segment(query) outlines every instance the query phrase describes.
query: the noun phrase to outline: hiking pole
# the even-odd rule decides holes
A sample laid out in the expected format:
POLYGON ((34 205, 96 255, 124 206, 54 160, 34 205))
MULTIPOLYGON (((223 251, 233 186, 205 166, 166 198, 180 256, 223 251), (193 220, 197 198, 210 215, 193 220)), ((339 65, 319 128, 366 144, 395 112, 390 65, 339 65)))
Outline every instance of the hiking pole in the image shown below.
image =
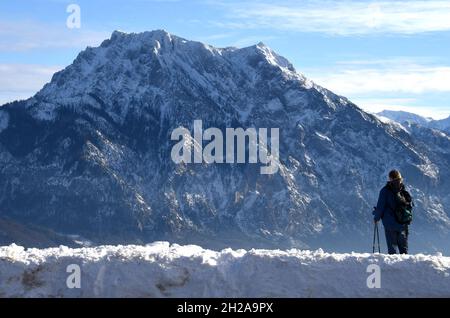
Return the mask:
POLYGON ((373 255, 375 252, 375 245, 376 235, 376 231, 377 223, 375 223, 374 226, 373 242, 373 255))
POLYGON ((376 225, 377 235, 378 251, 379 255, 381 253, 380 244, 379 232, 378 227, 378 222, 376 225))
POLYGON ((378 249, 378 253, 381 253, 380 246, 379 238, 378 223, 376 223, 374 224, 374 228, 373 245, 373 253, 375 253, 375 244, 377 238, 378 249))

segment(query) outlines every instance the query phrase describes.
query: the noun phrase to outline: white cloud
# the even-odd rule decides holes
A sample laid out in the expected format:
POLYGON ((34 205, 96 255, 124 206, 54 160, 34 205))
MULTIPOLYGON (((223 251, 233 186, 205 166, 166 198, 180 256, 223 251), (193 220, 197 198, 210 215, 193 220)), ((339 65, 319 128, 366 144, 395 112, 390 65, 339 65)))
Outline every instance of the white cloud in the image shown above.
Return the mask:
POLYGON ((22 51, 39 48, 78 48, 83 49, 87 46, 95 46, 101 43, 101 41, 109 37, 110 33, 89 30, 82 27, 79 29, 68 29, 64 22, 59 25, 50 25, 32 21, 0 21, 0 51, 22 51))
POLYGON ((290 1, 273 4, 268 1, 236 2, 213 1, 213 3, 222 5, 228 12, 229 20, 224 22, 215 22, 217 26, 235 29, 258 28, 265 28, 296 31, 301 32, 316 32, 340 35, 352 35, 378 33, 391 33, 410 34, 435 31, 450 31, 450 1, 333 1, 329 0, 313 1, 290 1))
POLYGON ((329 69, 319 69, 309 70, 307 75, 316 83, 342 95, 349 95, 379 92, 380 93, 387 92, 420 94, 426 92, 450 92, 450 66, 422 65, 418 64, 387 61, 388 62, 366 63, 351 62, 347 64, 343 63, 339 63, 336 67, 329 69))
POLYGON ((9 102, 20 99, 24 99, 30 97, 40 89, 45 83, 49 82, 53 74, 63 67, 57 66, 47 66, 31 64, 0 64, 0 105, 9 102))
POLYGON ((316 83, 336 93, 347 97, 357 105, 370 112, 378 112, 386 109, 407 111, 437 119, 449 117, 450 113, 450 105, 437 105, 435 100, 428 98, 433 94, 439 94, 439 96, 447 96, 450 92, 450 66, 432 64, 423 59, 394 58, 390 59, 344 61, 338 62, 332 67, 326 68, 305 69, 305 74, 316 83))

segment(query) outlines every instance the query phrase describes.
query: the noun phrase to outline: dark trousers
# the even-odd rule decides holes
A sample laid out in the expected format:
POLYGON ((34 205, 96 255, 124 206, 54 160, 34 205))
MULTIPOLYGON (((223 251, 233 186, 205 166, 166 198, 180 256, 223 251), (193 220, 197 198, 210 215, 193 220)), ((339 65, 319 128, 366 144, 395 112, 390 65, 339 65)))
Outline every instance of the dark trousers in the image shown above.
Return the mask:
POLYGON ((388 251, 389 254, 396 254, 397 252, 396 248, 398 247, 399 253, 402 254, 407 254, 408 252, 408 229, 406 226, 404 231, 397 231, 393 230, 385 229, 386 243, 387 243, 388 251))

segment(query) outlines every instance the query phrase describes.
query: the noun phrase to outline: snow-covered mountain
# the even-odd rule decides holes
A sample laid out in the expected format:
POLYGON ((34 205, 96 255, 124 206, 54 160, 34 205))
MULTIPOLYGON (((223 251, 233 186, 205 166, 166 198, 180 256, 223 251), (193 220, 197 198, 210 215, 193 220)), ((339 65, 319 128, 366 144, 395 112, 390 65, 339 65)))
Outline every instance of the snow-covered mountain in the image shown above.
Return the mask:
POLYGON ((71 249, 63 246, 49 249, 28 249, 15 245, 0 247, 0 264, 2 279, 0 290, 1 297, 176 297, 180 298, 201 297, 406 297, 450 297, 450 257, 439 255, 393 255, 348 253, 344 254, 328 253, 321 250, 309 251, 293 249, 289 250, 239 250, 225 249, 221 251, 206 250, 198 246, 187 246, 171 245, 167 242, 156 242, 147 246, 102 246, 94 248, 71 249), (379 266, 380 275, 379 288, 369 288, 367 284, 374 270, 373 265, 379 266), (74 285, 79 282, 79 288, 68 288, 67 281, 74 285), (76 268, 78 264, 80 276, 75 279, 76 268))
POLYGON ((381 112, 377 113, 377 115, 397 122, 401 124, 406 122, 410 124, 417 124, 429 128, 434 129, 438 129, 450 133, 450 117, 443 119, 438 120, 434 120, 431 118, 423 117, 419 115, 413 113, 402 111, 398 111, 384 110, 381 112))
POLYGON ((382 123, 376 116, 366 113, 348 100, 316 85, 295 70, 289 62, 262 43, 246 48, 216 48, 202 43, 186 40, 163 31, 155 31, 136 34, 114 33, 98 47, 82 51, 71 65, 59 72, 31 99, 2 105, 0 112, 0 214, 14 222, 96 243, 137 243, 163 239, 184 243, 199 243, 205 247, 304 246, 338 250, 370 250, 373 226, 371 212, 389 169, 400 168, 416 201, 416 216, 411 230, 412 250, 447 250, 450 225, 450 138, 445 134, 430 130, 408 130, 398 125, 382 123), (174 164, 170 158, 172 130, 179 126, 192 127, 194 119, 202 119, 204 127, 263 127, 280 129, 280 163, 275 175, 260 175, 258 164, 174 164))
POLYGON ((443 130, 449 133, 450 133, 450 116, 446 118, 439 120, 434 120, 430 123, 430 127, 433 128, 443 130))
POLYGON ((404 111, 402 111, 384 110, 378 113, 377 114, 377 115, 393 120, 399 123, 406 122, 410 122, 419 124, 425 126, 426 126, 434 119, 425 117, 416 114, 404 111))

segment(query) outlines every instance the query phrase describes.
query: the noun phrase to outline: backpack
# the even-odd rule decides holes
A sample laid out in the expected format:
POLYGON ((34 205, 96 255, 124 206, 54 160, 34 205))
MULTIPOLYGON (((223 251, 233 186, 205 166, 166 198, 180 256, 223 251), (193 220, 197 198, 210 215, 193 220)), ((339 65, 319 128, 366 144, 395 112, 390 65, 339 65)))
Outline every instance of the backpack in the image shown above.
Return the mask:
POLYGON ((414 205, 412 201, 412 198, 408 191, 403 188, 398 192, 396 193, 393 191, 395 198, 395 207, 393 211, 396 221, 400 224, 404 225, 408 225, 412 222, 413 216, 412 212, 414 205))

